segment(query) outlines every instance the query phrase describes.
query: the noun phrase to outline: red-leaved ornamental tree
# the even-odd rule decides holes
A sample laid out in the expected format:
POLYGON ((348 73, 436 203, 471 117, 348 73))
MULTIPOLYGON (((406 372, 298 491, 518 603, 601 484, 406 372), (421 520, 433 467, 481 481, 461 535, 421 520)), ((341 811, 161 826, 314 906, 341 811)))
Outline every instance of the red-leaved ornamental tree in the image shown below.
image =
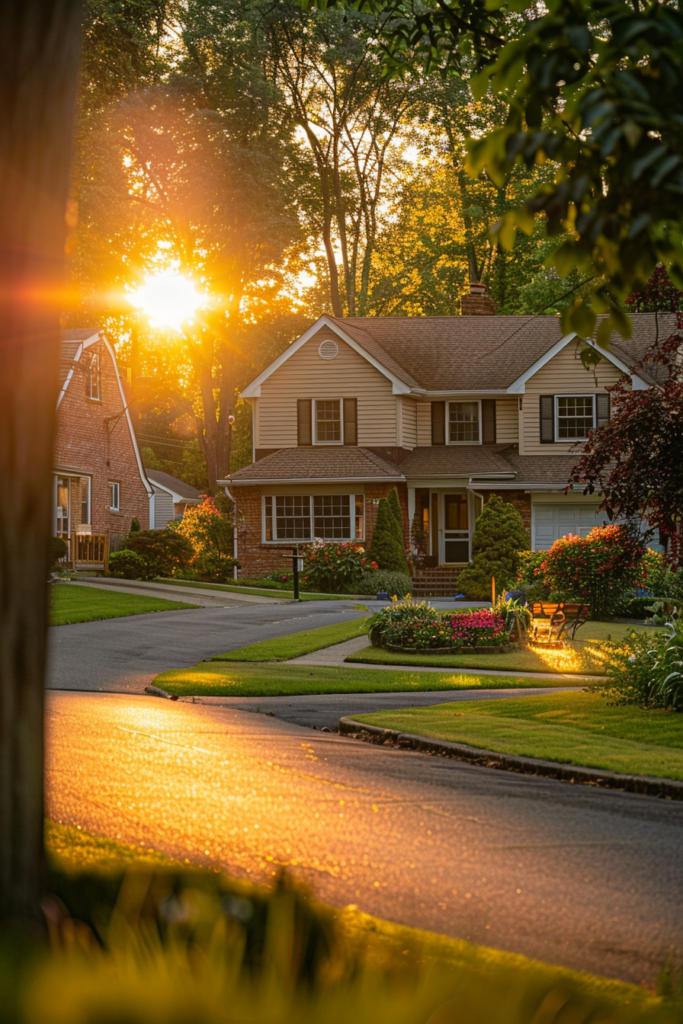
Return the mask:
POLYGON ((602 507, 612 519, 628 523, 634 530, 645 522, 651 531, 659 530, 668 541, 668 558, 673 566, 680 564, 683 555, 681 532, 683 521, 683 330, 649 351, 635 370, 653 384, 646 390, 632 390, 626 377, 611 388, 612 414, 609 423, 594 430, 584 445, 582 458, 571 474, 573 486, 582 485, 586 494, 603 491, 602 507))

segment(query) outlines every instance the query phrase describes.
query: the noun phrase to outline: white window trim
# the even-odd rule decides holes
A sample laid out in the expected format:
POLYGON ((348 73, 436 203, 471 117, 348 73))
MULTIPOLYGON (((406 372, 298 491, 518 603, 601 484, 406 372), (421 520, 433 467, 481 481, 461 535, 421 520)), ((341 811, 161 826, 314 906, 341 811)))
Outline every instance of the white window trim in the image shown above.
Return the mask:
POLYGON ((482 445, 482 399, 464 399, 462 400, 447 401, 446 406, 446 420, 445 424, 446 436, 446 444, 455 446, 482 445), (479 436, 477 441, 450 441, 450 406, 461 404, 473 404, 475 401, 478 406, 478 432, 479 436))
POLYGON ((566 398, 592 398, 592 429, 595 429, 596 422, 597 408, 596 393, 572 393, 558 394, 554 394, 554 435, 555 443, 566 444, 574 444, 574 443, 587 440, 587 435, 582 437, 564 438, 559 438, 559 429, 558 400, 566 398))
POLYGON ((312 444, 316 446, 343 446, 344 442, 344 411, 343 398, 329 398, 325 399, 312 399, 312 444), (338 401, 340 410, 340 431, 341 439, 338 441, 319 441, 317 437, 317 407, 318 401, 338 401))
POLYGON ((108 481, 108 485, 110 490, 110 500, 109 511, 116 512, 120 512, 120 483, 116 481, 108 481), (117 504, 115 506, 112 502, 113 487, 116 487, 117 504))
MULTIPOLYGON (((326 543, 335 543, 364 542, 365 536, 365 527, 367 512, 365 495, 361 492, 348 494, 336 495, 323 495, 321 496, 344 497, 348 498, 349 506, 350 537, 344 538, 329 539, 326 543), (356 497, 363 497, 363 537, 356 537, 356 497)), ((261 502, 261 544, 290 547, 300 544, 311 544, 315 538, 312 529, 310 538, 292 538, 278 539, 276 535, 269 541, 266 537, 266 500, 270 499, 272 503, 272 524, 273 534, 277 533, 276 499, 284 495, 262 495, 261 502)), ((322 495, 304 494, 293 495, 293 497, 309 497, 309 517, 312 528, 314 524, 314 498, 322 495)))
POLYGON ((88 369, 88 390, 86 398, 90 401, 94 401, 101 402, 102 399, 101 394, 102 387, 101 380, 101 363, 99 353, 96 352, 91 354, 88 369), (93 366, 97 367, 97 396, 93 395, 93 366))

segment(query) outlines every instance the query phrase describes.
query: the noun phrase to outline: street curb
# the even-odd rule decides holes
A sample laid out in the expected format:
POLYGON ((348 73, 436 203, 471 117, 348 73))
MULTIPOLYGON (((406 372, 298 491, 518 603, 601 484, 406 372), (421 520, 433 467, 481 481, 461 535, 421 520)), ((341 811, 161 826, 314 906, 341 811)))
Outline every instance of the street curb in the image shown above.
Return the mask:
POLYGON ((477 765, 507 771, 546 777, 575 784, 582 784, 634 793, 672 800, 683 800, 683 783, 654 777, 627 775, 570 765, 564 765, 540 759, 503 754, 454 742, 430 739, 414 734, 408 734, 359 722, 350 717, 342 717, 339 722, 338 730, 340 734, 369 742, 449 757, 477 765))

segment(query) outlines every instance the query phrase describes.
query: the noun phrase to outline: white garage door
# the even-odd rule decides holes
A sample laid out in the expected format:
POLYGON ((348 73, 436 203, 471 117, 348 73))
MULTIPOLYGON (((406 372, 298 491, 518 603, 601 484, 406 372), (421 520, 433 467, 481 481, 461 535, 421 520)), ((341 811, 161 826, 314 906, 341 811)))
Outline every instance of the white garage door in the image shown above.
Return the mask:
POLYGON ((595 526, 607 524, 609 520, 604 512, 598 512, 598 505, 571 505, 533 504, 534 520, 534 550, 548 550, 556 540, 568 534, 584 536, 595 526))

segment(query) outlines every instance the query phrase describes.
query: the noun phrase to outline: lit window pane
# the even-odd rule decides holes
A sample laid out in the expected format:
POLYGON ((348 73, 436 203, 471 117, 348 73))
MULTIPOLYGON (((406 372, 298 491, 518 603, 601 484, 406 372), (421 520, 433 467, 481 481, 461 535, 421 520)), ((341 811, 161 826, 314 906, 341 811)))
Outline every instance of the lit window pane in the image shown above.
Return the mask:
POLYGON ((350 499, 348 495, 326 495, 314 497, 314 537, 328 540, 346 540, 350 538, 350 499))
POLYGON ((557 396, 557 438, 563 440, 575 440, 587 438, 588 432, 593 428, 593 396, 557 396))
POLYGON ((320 443, 328 443, 341 442, 341 400, 316 401, 316 440, 320 443))
POLYGON ((277 540, 311 540, 310 507, 310 500, 308 496, 279 496, 275 498, 276 508, 276 534, 277 540))
POLYGON ((450 402, 449 407, 449 439, 451 443, 464 442, 479 442, 479 402, 450 402))

